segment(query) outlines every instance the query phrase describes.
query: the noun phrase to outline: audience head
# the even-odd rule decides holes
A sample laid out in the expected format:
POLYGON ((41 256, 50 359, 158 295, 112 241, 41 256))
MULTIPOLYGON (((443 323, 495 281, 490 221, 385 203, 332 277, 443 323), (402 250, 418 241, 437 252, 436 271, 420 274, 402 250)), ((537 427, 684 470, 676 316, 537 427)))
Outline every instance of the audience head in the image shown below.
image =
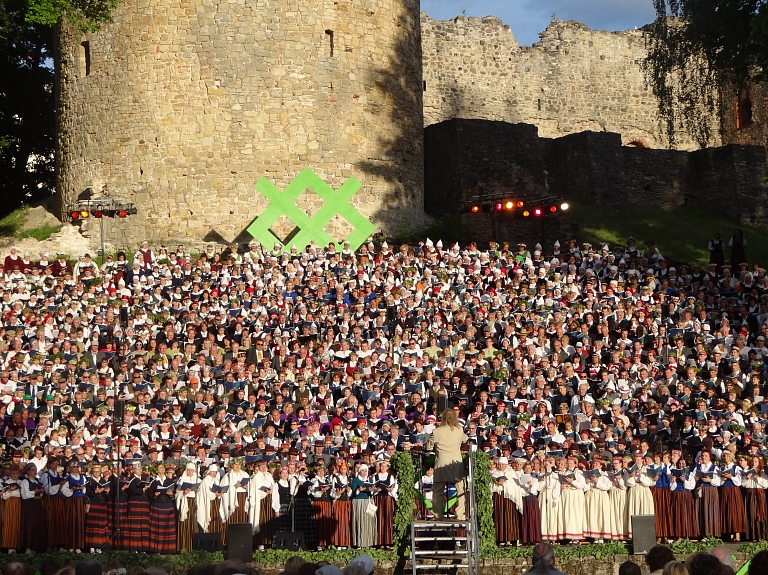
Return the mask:
POLYGON ((30 566, 22 562, 18 561, 12 561, 5 564, 0 568, 0 572, 4 575, 33 575, 33 571, 30 566))
POLYGON ((689 575, 688 569, 686 567, 684 563, 674 560, 667 563, 663 568, 662 575, 689 575))
POLYGON ((763 575, 768 573, 768 550, 764 550, 756 554, 751 560, 747 571, 747 575, 763 575))
POLYGON ((299 569, 306 561, 300 556, 296 555, 291 557, 286 561, 284 570, 286 573, 290 573, 297 574, 299 569))
POLYGON ((650 549, 645 558, 648 568, 651 572, 663 569, 666 564, 675 560, 674 553, 667 547, 663 545, 656 545, 650 549))
POLYGON ((619 570, 619 575, 643 575, 639 565, 631 561, 626 561, 620 565, 619 570))
POLYGON ((689 575, 726 575, 725 569, 721 562, 714 556, 707 553, 697 553, 692 555, 686 560, 685 565, 688 571, 689 575))
POLYGON ((723 547, 716 546, 712 548, 707 553, 717 558, 723 565, 733 568, 735 565, 735 560, 732 554, 723 547))
POLYGON ((375 564, 374 560, 370 556, 366 554, 362 554, 352 559, 349 566, 356 565, 361 565, 363 568, 366 575, 372 574, 374 570, 375 564))
POLYGON ((103 566, 101 562, 91 559, 81 561, 76 565, 75 570, 76 575, 103 575, 103 566))

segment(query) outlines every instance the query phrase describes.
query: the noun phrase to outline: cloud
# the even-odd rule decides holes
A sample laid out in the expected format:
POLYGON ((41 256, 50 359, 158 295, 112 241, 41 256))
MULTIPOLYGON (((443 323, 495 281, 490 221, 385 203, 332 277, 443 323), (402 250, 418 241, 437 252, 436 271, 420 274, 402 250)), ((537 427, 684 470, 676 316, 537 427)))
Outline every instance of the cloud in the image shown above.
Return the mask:
POLYGON ((655 15, 652 0, 473 0, 422 0, 422 9, 435 19, 449 19, 461 14, 465 9, 468 16, 497 16, 510 26, 520 44, 529 44, 538 41, 538 36, 547 26, 553 13, 561 20, 577 20, 594 29, 603 29, 611 31, 629 29, 642 26, 652 21, 655 15))

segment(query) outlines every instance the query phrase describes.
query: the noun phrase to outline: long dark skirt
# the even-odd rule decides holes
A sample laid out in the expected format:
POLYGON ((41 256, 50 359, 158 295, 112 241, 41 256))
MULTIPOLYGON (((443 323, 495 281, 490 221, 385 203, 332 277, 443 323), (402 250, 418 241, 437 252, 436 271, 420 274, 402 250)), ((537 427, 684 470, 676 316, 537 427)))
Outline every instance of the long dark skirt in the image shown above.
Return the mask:
POLYGON ((276 519, 276 532, 290 532, 292 529, 292 519, 293 507, 288 504, 281 504, 280 506, 279 515, 276 519))
POLYGON ((128 523, 128 501, 120 501, 118 505, 114 500, 108 502, 108 507, 112 524, 112 528, 113 532, 119 528, 119 536, 116 535, 112 540, 117 545, 117 549, 124 551, 127 550, 127 541, 125 529, 128 523))
POLYGON ((747 532, 746 514, 744 500, 742 496, 740 487, 732 486, 725 486, 720 488, 720 498, 721 528, 723 534, 733 535, 747 532))
POLYGON ((47 529, 47 522, 42 499, 33 499, 21 500, 21 512, 20 535, 19 547, 25 549, 31 549, 32 551, 41 552, 45 551, 48 544, 47 529))
POLYGON ((701 529, 700 534, 703 538, 711 536, 719 538, 722 534, 720 505, 719 494, 716 487, 701 487, 702 495, 695 500, 697 516, 699 520, 699 524, 701 529))
POLYGON ((180 552, 185 549, 188 552, 192 550, 193 535, 199 531, 198 526, 196 510, 196 499, 187 497, 188 512, 186 520, 182 522, 179 516, 177 524, 177 539, 176 550, 180 552))
POLYGON ((672 522, 671 497, 671 492, 669 488, 661 487, 650 487, 654 504, 655 516, 656 536, 659 538, 666 538, 670 537, 673 529, 672 522))
POLYGON ((85 531, 85 547, 99 549, 106 545, 111 534, 110 529, 109 512, 108 507, 105 501, 94 497, 90 502, 89 510, 86 516, 85 531))
POLYGON ((272 507, 272 493, 265 496, 260 503, 259 522, 259 532, 254 535, 254 545, 258 546, 262 545, 266 547, 271 546, 273 540, 275 525, 275 513, 272 507))
POLYGON ((333 525, 331 517, 331 506, 332 502, 329 500, 320 500, 314 499, 312 503, 315 515, 315 522, 317 526, 317 543, 318 547, 327 547, 331 545, 331 541, 333 530, 333 525))
POLYGON ((747 522, 747 539, 751 541, 758 541, 768 539, 768 514, 766 508, 766 501, 765 490, 758 488, 753 489, 744 489, 746 514, 747 522))
POLYGON ((177 533, 174 501, 166 501, 154 500, 150 506, 149 529, 150 533, 149 552, 161 554, 174 554, 177 550, 177 533))
POLYGON ((376 543, 377 530, 376 523, 376 514, 370 515, 366 512, 370 499, 362 498, 357 498, 352 501, 353 508, 351 525, 352 539, 353 546, 357 548, 367 548, 374 547, 376 543))
POLYGON ((669 534, 669 537, 679 538, 696 539, 700 538, 700 532, 699 519, 691 492, 685 490, 670 492, 670 507, 672 514, 672 530, 669 534))
POLYGON ((377 545, 389 547, 393 545, 393 533, 395 506, 395 499, 389 495, 384 494, 380 495, 376 495, 374 499, 374 504, 378 507, 377 514, 377 545))
POLYGON ((294 504, 295 510, 294 515, 295 531, 299 531, 303 533, 306 546, 311 549, 317 547, 318 536, 313 507, 309 497, 297 496, 294 500, 294 504))
POLYGON ((331 538, 332 545, 339 547, 351 547, 351 524, 352 504, 351 500, 336 500, 332 505, 332 526, 333 526, 331 538))
POLYGON ((121 548, 126 551, 147 552, 150 550, 150 505, 147 499, 142 497, 129 498, 128 505, 127 520, 123 532, 123 538, 125 546, 121 548))
POLYGON ((528 545, 537 543, 542 539, 541 526, 541 514, 537 495, 530 495, 523 498, 523 511, 521 527, 521 540, 523 544, 528 545))
POLYGON ((86 508, 88 501, 87 497, 83 496, 72 496, 67 499, 65 509, 67 521, 68 539, 68 543, 67 548, 75 550, 85 548, 85 536, 86 508))
POLYGON ((494 521, 496 528, 497 543, 507 543, 520 540, 521 524, 521 516, 515 504, 501 494, 493 493, 494 521))
POLYGON ((10 497, 5 501, 4 514, 2 526, 2 547, 8 549, 15 549, 19 548, 20 540, 21 516, 21 501, 19 497, 10 497))
POLYGON ((48 541, 49 546, 54 549, 60 547, 69 549, 68 526, 66 511, 67 498, 62 495, 55 495, 45 498, 45 504, 47 513, 48 541))

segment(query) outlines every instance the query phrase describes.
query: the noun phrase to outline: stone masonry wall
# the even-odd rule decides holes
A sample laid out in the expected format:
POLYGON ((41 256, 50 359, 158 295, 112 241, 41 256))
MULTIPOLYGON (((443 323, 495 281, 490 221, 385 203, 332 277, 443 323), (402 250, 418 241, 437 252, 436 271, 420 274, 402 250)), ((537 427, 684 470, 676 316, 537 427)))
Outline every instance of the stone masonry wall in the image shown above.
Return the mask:
MULTIPOLYGON (((113 23, 94 34, 81 38, 66 28, 61 37, 58 77, 58 178, 62 208, 89 187, 98 195, 135 201, 140 215, 108 222, 106 240, 114 246, 133 244, 145 238, 156 242, 249 239, 243 231, 268 204, 252 187, 264 175, 282 190, 304 167, 312 168, 335 189, 352 175, 364 185, 351 202, 381 229, 394 228, 402 219, 416 225, 423 221, 423 185, 421 51, 419 0, 123 0, 113 14, 113 23)), ((310 191, 297 204, 314 214, 320 206, 310 191)), ((346 223, 337 221, 328 226, 337 232, 350 229, 346 223)), ((276 225, 285 236, 292 226, 282 221, 276 225)))
MULTIPOLYGON (((583 131, 620 133, 623 145, 633 143, 652 148, 666 148, 665 138, 659 131, 656 102, 646 85, 639 65, 646 53, 642 32, 635 30, 616 32, 594 31, 575 21, 553 21, 541 35, 541 41, 529 47, 519 46, 510 28, 493 16, 483 18, 459 16, 449 21, 433 20, 423 13, 421 17, 425 89, 424 96, 424 113, 425 127, 452 118, 500 120, 512 123, 528 123, 537 126, 542 137, 553 138, 583 131)), ((681 134, 678 149, 696 149, 695 143, 681 134)))

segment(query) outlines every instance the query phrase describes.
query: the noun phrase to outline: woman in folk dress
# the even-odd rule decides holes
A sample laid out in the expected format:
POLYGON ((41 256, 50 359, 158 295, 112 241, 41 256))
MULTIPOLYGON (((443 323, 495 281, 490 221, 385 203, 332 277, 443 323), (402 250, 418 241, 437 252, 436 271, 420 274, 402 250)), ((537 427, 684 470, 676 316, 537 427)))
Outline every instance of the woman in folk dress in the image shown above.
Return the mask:
POLYGON ((624 541, 628 539, 629 527, 627 501, 627 489, 626 476, 624 468, 624 461, 622 455, 614 455, 612 459, 612 468, 609 473, 609 477, 611 481, 611 489, 609 492, 609 497, 611 504, 611 539, 615 541, 624 541))
POLYGON ((611 537, 611 526, 612 508, 609 493, 611 489, 611 482, 608 476, 602 471, 603 462, 599 459, 594 459, 592 465, 592 476, 586 480, 587 488, 585 499, 587 518, 587 525, 585 537, 593 539, 598 543, 602 543, 604 539, 611 537))
MULTIPOLYGON (((654 510, 653 497, 649 488, 655 483, 655 477, 651 477, 649 473, 648 466, 644 464, 642 457, 637 456, 632 470, 625 470, 625 480, 628 488, 627 499, 627 511, 630 518, 635 515, 654 515, 654 510)), ((630 519, 628 537, 632 539, 633 531, 632 524, 630 519)))
POLYGON ((700 531, 699 524, 694 505, 692 493, 696 486, 695 472, 686 471, 686 461, 680 457, 675 468, 670 473, 670 506, 672 514, 672 529, 669 537, 680 539, 698 539, 700 531))
POLYGON ((358 473, 351 483, 352 493, 352 545, 357 548, 372 548, 376 543, 377 530, 376 525, 376 513, 368 507, 373 503, 374 484, 368 477, 369 470, 367 465, 363 464, 358 467, 358 473))
POLYGON ((178 534, 176 547, 178 551, 184 550, 191 551, 193 535, 198 532, 197 521, 197 511, 196 507, 200 481, 198 476, 196 464, 191 462, 186 465, 185 471, 178 480, 176 492, 176 506, 178 517, 177 530, 178 534), (184 484, 193 485, 198 485, 198 489, 186 488, 181 488, 184 484))
POLYGON ((743 478, 742 469, 736 465, 732 452, 724 451, 722 455, 723 465, 717 470, 721 479, 720 494, 720 504, 722 531, 723 535, 727 535, 731 540, 740 541, 741 534, 747 532, 746 512, 741 487, 743 478))
POLYGON ((554 471, 555 466, 555 462, 553 458, 548 457, 545 461, 544 466, 544 472, 540 474, 538 478, 539 488, 539 508, 541 516, 541 522, 542 540, 548 542, 552 542, 556 541, 557 535, 557 521, 559 513, 558 505, 559 505, 561 493, 561 486, 557 475, 554 471))
POLYGON ((740 460, 742 472, 746 514, 747 539, 751 541, 758 541, 768 539, 768 515, 766 505, 765 489, 768 489, 768 478, 765 473, 762 459, 757 455, 750 458, 745 457, 740 460))
POLYGON ((198 491, 198 498, 196 512, 197 521, 203 533, 221 533, 222 537, 222 544, 226 545, 226 521, 222 504, 222 494, 218 489, 220 486, 220 479, 218 466, 213 464, 208 467, 207 472, 201 483, 200 489, 198 491))
POLYGON ((560 516, 558 523, 558 530, 557 539, 575 542, 579 542, 584 539, 586 527, 586 508, 584 492, 586 485, 582 472, 577 469, 577 457, 569 456, 566 460, 565 469, 558 473, 562 491, 561 495, 560 516))

